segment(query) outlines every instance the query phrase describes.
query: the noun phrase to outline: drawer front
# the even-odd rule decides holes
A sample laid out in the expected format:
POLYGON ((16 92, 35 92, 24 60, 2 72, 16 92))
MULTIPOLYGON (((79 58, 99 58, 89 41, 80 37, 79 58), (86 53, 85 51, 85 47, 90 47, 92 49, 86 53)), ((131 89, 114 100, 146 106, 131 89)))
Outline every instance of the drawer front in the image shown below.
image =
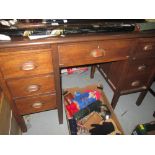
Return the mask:
POLYGON ((61 45, 60 44, 58 48, 59 54, 60 66, 69 66, 80 65, 105 62, 110 61, 118 60, 122 60, 127 59, 130 54, 132 46, 132 41, 126 40, 110 40, 106 41, 93 42, 81 43, 76 43, 61 45))
POLYGON ((53 70, 51 52, 48 50, 43 51, 39 52, 35 51, 36 52, 30 51, 26 53, 14 53, 16 54, 10 52, 9 55, 0 57, 0 60, 2 60, 0 63, 1 69, 4 76, 4 78, 8 78, 23 77, 34 75, 41 74, 51 73, 53 70))
POLYGON ((155 38, 143 38, 145 39, 140 39, 138 46, 138 49, 136 53, 136 57, 140 58, 143 57, 141 58, 151 57, 155 57, 155 38))
POLYGON ((140 75, 143 76, 147 74, 147 75, 152 73, 154 69, 155 63, 155 58, 148 58, 150 59, 144 58, 146 59, 141 59, 133 60, 129 62, 129 68, 128 75, 129 77, 140 76, 140 75))
POLYGON ((123 90, 131 90, 134 89, 132 90, 137 89, 146 89, 147 87, 146 88, 150 75, 151 74, 148 74, 141 76, 127 77, 123 83, 123 90))
POLYGON ((49 110, 57 108, 56 103, 56 95, 54 94, 50 94, 52 95, 43 95, 27 98, 17 99, 16 98, 15 103, 20 114, 23 115, 39 112, 47 110, 49 110))
POLYGON ((53 92, 55 90, 54 79, 53 75, 45 75, 47 76, 30 77, 27 78, 13 79, 7 81, 7 84, 11 93, 14 98, 19 97, 23 97, 39 94, 53 92))

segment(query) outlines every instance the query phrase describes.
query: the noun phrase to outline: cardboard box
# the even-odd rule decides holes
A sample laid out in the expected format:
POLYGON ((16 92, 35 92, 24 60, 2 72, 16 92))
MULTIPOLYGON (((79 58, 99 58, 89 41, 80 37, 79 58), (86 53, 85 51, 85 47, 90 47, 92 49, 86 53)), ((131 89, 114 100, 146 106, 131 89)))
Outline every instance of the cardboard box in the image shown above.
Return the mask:
MULTIPOLYGON (((107 98, 102 89, 103 88, 100 88, 96 85, 90 85, 82 88, 78 87, 77 87, 65 89, 66 92, 71 93, 74 95, 75 92, 78 91, 82 93, 86 90, 97 90, 101 93, 101 97, 100 101, 101 100, 103 104, 106 104, 111 113, 111 118, 110 120, 114 122, 114 126, 116 127, 117 131, 121 131, 118 133, 124 134, 124 133, 120 124, 115 114, 114 113, 113 109, 110 104, 107 98)), ((64 103, 65 105, 68 103, 64 103)), ((99 118, 96 119, 99 120, 99 118)), ((89 126, 90 126, 90 125, 88 122, 89 126)))

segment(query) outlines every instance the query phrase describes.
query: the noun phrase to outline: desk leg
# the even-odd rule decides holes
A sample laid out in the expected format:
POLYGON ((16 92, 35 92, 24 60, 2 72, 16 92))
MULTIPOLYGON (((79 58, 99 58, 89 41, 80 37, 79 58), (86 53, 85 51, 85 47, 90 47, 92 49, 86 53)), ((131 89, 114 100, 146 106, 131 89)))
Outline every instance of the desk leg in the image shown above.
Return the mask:
POLYGON ((59 65, 59 57, 58 52, 57 45, 52 45, 52 53, 53 63, 54 77, 55 83, 56 97, 56 101, 57 105, 58 113, 59 124, 63 124, 63 111, 62 100, 61 85, 61 75, 59 65))
POLYGON ((154 80, 155 70, 151 73, 153 74, 151 75, 149 80, 147 81, 149 81, 147 85, 147 89, 145 91, 141 92, 141 93, 138 98, 136 102, 137 107, 138 106, 141 105, 142 102, 147 93, 151 88, 150 88, 154 80))
POLYGON ((113 109, 115 109, 116 106, 119 98, 120 97, 120 93, 118 92, 114 93, 114 96, 113 96, 111 104, 113 109))
POLYGON ((138 106, 141 105, 142 102, 148 91, 149 90, 144 90, 146 91, 141 92, 136 102, 137 107, 138 106))
POLYGON ((91 71, 90 78, 93 79, 94 77, 96 66, 94 65, 91 66, 91 71))

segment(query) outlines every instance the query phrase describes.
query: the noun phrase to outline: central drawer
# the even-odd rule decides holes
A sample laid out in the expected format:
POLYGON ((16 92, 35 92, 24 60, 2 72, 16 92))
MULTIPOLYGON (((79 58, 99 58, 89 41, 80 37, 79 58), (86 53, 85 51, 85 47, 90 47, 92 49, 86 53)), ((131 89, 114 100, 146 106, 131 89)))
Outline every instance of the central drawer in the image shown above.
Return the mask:
POLYGON ((62 44, 58 46, 59 56, 60 66, 72 66, 79 65, 92 64, 105 62, 110 61, 120 60, 124 60, 126 59, 130 56, 132 48, 132 40, 109 40, 107 41, 94 41, 92 42, 78 43, 62 44))
POLYGON ((55 90, 54 79, 53 75, 43 75, 45 76, 29 77, 27 78, 13 79, 7 81, 7 84, 11 93, 14 98, 21 97, 31 96, 34 95, 38 94, 54 92, 55 90))
POLYGON ((23 115, 29 114, 37 112, 46 111, 44 110, 49 110, 57 108, 56 101, 56 96, 55 94, 52 94, 48 95, 42 95, 31 97, 19 99, 16 99, 15 102, 17 108, 20 114, 23 115))

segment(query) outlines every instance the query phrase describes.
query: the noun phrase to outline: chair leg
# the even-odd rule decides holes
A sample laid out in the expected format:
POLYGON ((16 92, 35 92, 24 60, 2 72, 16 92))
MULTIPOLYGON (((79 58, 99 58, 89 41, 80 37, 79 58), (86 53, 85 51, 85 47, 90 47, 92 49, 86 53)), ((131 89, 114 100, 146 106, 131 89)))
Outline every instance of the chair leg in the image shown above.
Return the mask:
POLYGON ((92 66, 91 67, 91 71, 90 78, 93 79, 94 77, 96 66, 94 65, 92 66))
POLYGON ((140 106, 142 102, 148 91, 149 90, 144 90, 146 91, 141 92, 136 102, 136 105, 139 106, 140 106))
POLYGON ((111 104, 113 109, 115 109, 116 106, 119 98, 120 97, 120 93, 118 92, 113 94, 115 95, 113 96, 111 104))

